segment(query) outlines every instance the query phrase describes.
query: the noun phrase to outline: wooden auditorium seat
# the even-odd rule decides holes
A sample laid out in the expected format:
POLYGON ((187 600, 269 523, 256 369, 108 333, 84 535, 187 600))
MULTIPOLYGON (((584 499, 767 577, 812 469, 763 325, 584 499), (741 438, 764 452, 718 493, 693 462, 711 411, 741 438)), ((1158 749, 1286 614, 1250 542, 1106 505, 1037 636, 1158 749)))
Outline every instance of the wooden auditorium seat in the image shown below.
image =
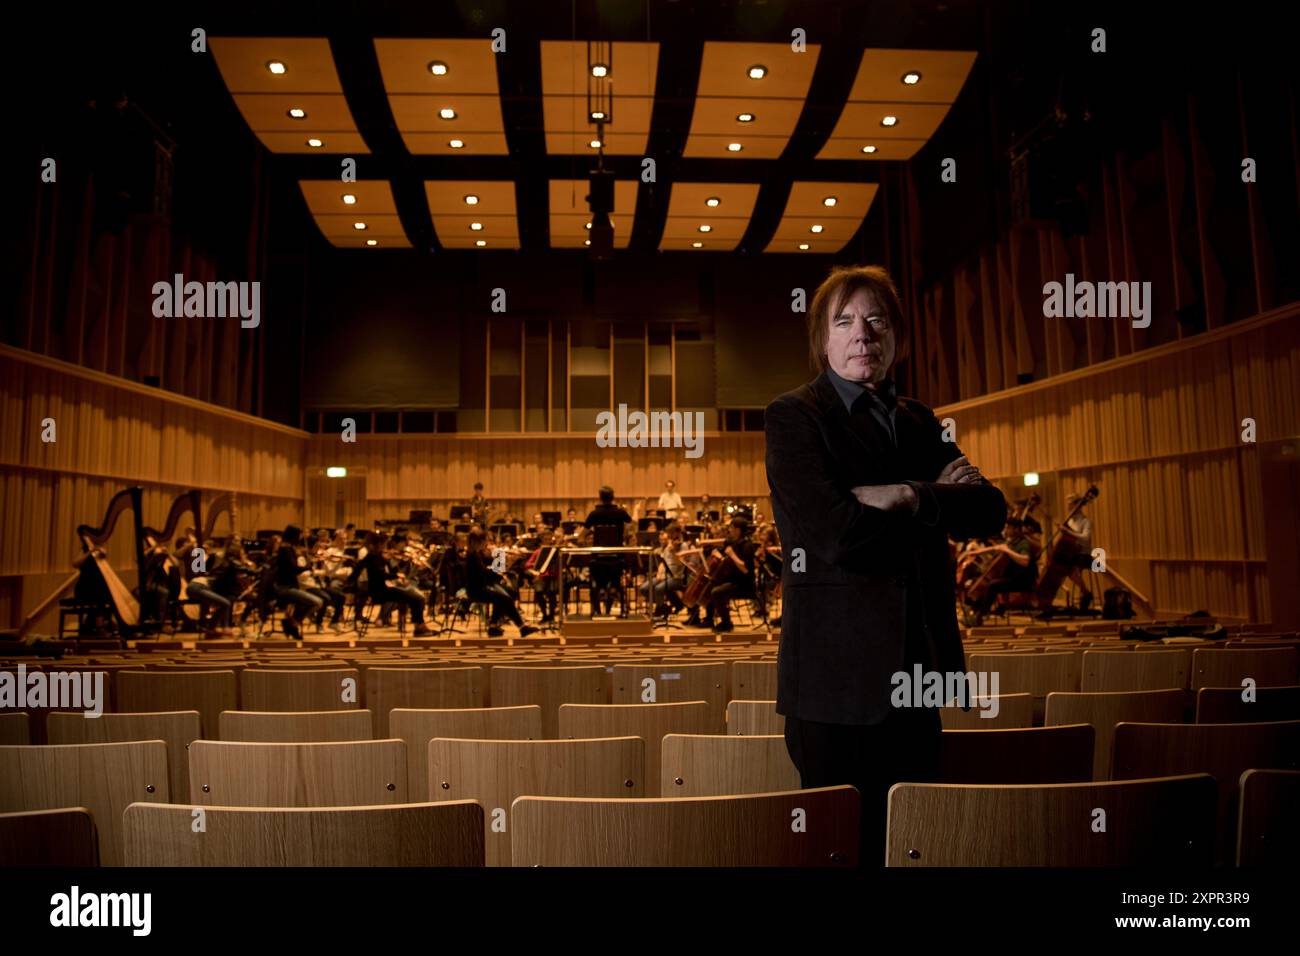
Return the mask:
POLYGON ((486 861, 489 866, 510 866, 513 823, 512 802, 522 795, 619 798, 643 796, 647 788, 642 778, 645 742, 635 736, 586 740, 480 740, 435 738, 428 743, 428 789, 432 800, 478 800, 484 810, 486 861))
POLYGON ((0 867, 98 867, 100 862, 97 830, 91 812, 81 807, 73 808, 0 813, 0 867))
POLYGON ((609 701, 605 667, 601 666, 524 667, 495 665, 490 672, 491 702, 494 707, 537 705, 542 709, 543 735, 552 739, 563 736, 600 736, 589 734, 565 734, 560 731, 560 707, 566 704, 606 705, 609 701))
POLYGON ((26 712, 12 712, 0 713, 0 746, 27 745, 31 743, 30 718, 26 712))
POLYGON ((775 700, 777 693, 777 662, 773 660, 736 660, 731 665, 731 697, 740 700, 775 700))
POLYGON ((236 672, 228 668, 202 672, 121 671, 116 675, 117 707, 121 712, 152 713, 197 710, 201 719, 201 737, 214 740, 218 733, 220 712, 238 709, 238 688, 236 672))
POLYGON ((707 734, 716 732, 717 723, 710 704, 705 701, 689 702, 650 704, 564 704, 559 707, 558 734, 565 739, 582 739, 635 736, 645 741, 643 778, 646 796, 660 797, 661 745, 663 737, 668 734, 707 734))
POLYGON ((979 730, 1025 728, 1033 726, 1034 699, 1032 693, 1019 693, 992 695, 986 698, 977 698, 967 712, 952 702, 940 709, 942 727, 946 730, 979 730), (996 701, 997 711, 995 716, 985 717, 984 713, 993 713, 992 703, 987 710, 982 710, 979 701, 996 701))
POLYGON ((0 747, 0 812, 58 809, 84 807, 92 814, 98 834, 100 862, 105 866, 122 865, 122 812, 133 802, 168 802, 169 794, 167 745, 160 740, 140 742, 0 747))
POLYGON ((1074 652, 1046 652, 1042 653, 975 653, 968 656, 968 671, 995 673, 999 674, 998 693, 1029 693, 1034 697, 1035 721, 1040 721, 1046 695, 1054 691, 1077 691, 1079 687, 1080 656, 1074 652))
POLYGON ((1186 699, 1186 691, 1177 688, 1162 690, 1119 692, 1052 693, 1047 697, 1044 726, 1087 723, 1095 730, 1095 748, 1092 779, 1098 781, 1109 779, 1115 725, 1120 722, 1177 723, 1182 721, 1186 699))
POLYGON ((980 730, 943 730, 941 738, 941 782, 959 784, 1037 784, 1091 781, 1094 744, 1094 729, 1086 723, 1066 726, 980 730))
POLYGON ((1218 801, 1216 862, 1222 864, 1232 859, 1237 817, 1238 782, 1242 773, 1249 769, 1300 769, 1300 721, 1240 724, 1122 723, 1116 726, 1111 777, 1116 780, 1190 773, 1209 773, 1217 783, 1218 801))
POLYGON ((311 807, 364 806, 407 802, 406 744, 401 740, 386 740, 320 743, 251 743, 206 741, 192 743, 190 753, 191 801, 199 806, 311 807))
POLYGON ((649 799, 590 799, 522 796, 514 802, 511 815, 514 826, 512 848, 514 866, 705 866, 824 867, 857 865, 860 817, 858 792, 853 787, 842 786, 787 792, 716 797, 649 799))
POLYGON ((663 797, 693 797, 776 792, 800 789, 800 775, 790 758, 783 735, 745 736, 668 734, 662 738, 660 792, 663 797))
POLYGON ((126 865, 149 867, 208 866, 219 867, 341 867, 364 866, 429 867, 478 867, 483 865, 483 810, 470 800, 450 803, 305 808, 204 807, 202 832, 195 832, 193 806, 134 804, 126 808, 123 821, 126 865))
POLYGON ((225 741, 272 743, 303 743, 360 741, 373 739, 371 713, 367 710, 329 710, 325 711, 287 712, 224 711, 220 716, 220 740, 225 741))
POLYGON ((898 783, 889 790, 886 865, 898 867, 956 866, 1109 867, 1208 867, 1213 857, 1215 814, 1215 781, 1206 774, 1197 774, 1122 782, 986 786, 898 783))
POLYGON ((784 734, 784 717, 776 712, 776 701, 772 700, 733 700, 728 703, 727 712, 727 733, 746 736, 784 734))
POLYGON ((1137 655, 1116 650, 1085 650, 1082 655, 1081 692, 1120 692, 1157 690, 1187 687, 1190 669, 1190 656, 1188 651, 1180 649, 1153 649, 1137 655))
POLYGON ((1295 812, 1300 805, 1300 771, 1251 769, 1242 774, 1239 783, 1239 810, 1237 824, 1237 847, 1236 864, 1240 867, 1267 866, 1292 869, 1300 852, 1300 816, 1295 812))
POLYGON ((169 798, 179 802, 189 799, 188 752, 189 744, 200 737, 200 716, 196 710, 158 713, 106 713, 97 718, 86 718, 80 713, 50 713, 46 730, 51 744, 62 745, 160 740, 166 744, 169 773, 169 798))
POLYGON ((359 671, 350 668, 328 669, 280 669, 246 668, 239 675, 241 709, 254 712, 309 712, 359 709, 361 692, 359 671))
POLYGON ((1241 687, 1244 680, 1251 679, 1257 687, 1272 686, 1295 686, 1299 682, 1300 652, 1293 648, 1260 648, 1240 649, 1198 648, 1192 651, 1192 690, 1207 687, 1241 687))
POLYGON ((365 670, 366 704, 374 716, 374 730, 376 738, 392 736, 389 724, 391 709, 398 708, 443 709, 452 708, 478 708, 484 705, 482 668, 476 666, 455 666, 457 667, 414 668, 372 667, 365 670))
POLYGON ((1258 687, 1253 692, 1253 700, 1247 701, 1243 699, 1244 688, 1238 687, 1203 687, 1196 691, 1195 723, 1238 723, 1288 721, 1300 720, 1300 686, 1278 686, 1258 687))
POLYGON ((462 739, 498 740, 534 740, 542 738, 541 708, 535 705, 465 709, 394 709, 390 714, 390 734, 407 743, 409 799, 416 801, 429 800, 428 781, 428 744, 435 737, 462 739))
POLYGON ((725 733, 725 713, 729 695, 729 666, 726 662, 708 663, 666 663, 614 664, 613 669, 612 696, 610 702, 614 704, 673 703, 704 700, 709 704, 711 714, 716 717, 717 733, 725 733))

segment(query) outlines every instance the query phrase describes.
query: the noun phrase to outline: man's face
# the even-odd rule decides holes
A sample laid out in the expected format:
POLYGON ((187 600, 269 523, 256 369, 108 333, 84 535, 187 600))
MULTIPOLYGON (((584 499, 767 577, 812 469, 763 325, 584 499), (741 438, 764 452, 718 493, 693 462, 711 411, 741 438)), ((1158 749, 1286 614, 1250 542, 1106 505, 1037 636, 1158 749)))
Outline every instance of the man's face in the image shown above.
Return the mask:
POLYGON ((673 481, 667 481, 665 484, 666 492, 671 493, 674 489, 675 485, 673 481))
POLYGON ((831 312, 826 347, 827 363, 833 371, 846 380, 866 384, 877 384, 887 376, 896 356, 895 331, 891 328, 886 312, 869 289, 861 288, 840 304, 838 310, 831 312))

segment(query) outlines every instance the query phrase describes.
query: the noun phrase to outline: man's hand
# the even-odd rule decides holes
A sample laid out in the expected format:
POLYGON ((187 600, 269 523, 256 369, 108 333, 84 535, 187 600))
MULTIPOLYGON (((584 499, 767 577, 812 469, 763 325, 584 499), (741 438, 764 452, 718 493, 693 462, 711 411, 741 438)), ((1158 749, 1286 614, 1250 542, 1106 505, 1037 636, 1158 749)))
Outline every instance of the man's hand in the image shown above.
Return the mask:
POLYGON ((960 456, 947 464, 936 479, 936 483, 943 484, 979 483, 983 481, 983 477, 976 467, 970 464, 966 456, 960 456))
POLYGON ((912 508, 915 502, 916 495, 913 488, 906 484, 856 486, 850 490, 856 499, 864 505, 886 511, 912 508))

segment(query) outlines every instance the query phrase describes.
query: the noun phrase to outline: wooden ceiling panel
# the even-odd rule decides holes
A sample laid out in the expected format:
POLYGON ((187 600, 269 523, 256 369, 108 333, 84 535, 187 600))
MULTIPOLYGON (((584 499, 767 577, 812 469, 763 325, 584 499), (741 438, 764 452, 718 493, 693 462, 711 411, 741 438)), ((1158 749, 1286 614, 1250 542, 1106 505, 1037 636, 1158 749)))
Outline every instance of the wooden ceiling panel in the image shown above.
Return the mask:
POLYGON ((425 182, 426 196, 438 240, 446 248, 514 249, 519 246, 515 185, 513 181, 434 180, 425 182), (473 206, 465 202, 468 195, 479 197, 473 206), (480 223, 481 229, 472 228, 473 223, 480 223))
POLYGON ((343 93, 328 40, 323 38, 210 37, 209 47, 227 88, 233 93, 343 93), (285 73, 273 74, 267 67, 272 60, 285 64, 285 73))
POLYGON ((708 41, 704 45, 697 96, 702 97, 730 97, 748 100, 755 98, 779 98, 792 99, 802 103, 806 98, 820 52, 819 44, 809 44, 805 53, 794 52, 789 43, 761 43, 708 41), (748 74, 749 67, 759 65, 766 67, 766 74, 760 79, 751 79, 748 74))
POLYGON ((953 51, 890 49, 865 49, 848 100, 850 101, 953 103, 967 80, 977 55, 972 51, 953 51), (902 77, 912 70, 921 75, 916 84, 903 83, 902 77))
POLYGON ((923 139, 877 139, 867 136, 861 138, 843 139, 829 138, 815 159, 829 159, 882 160, 905 161, 911 159, 927 141, 923 139), (863 153, 863 146, 875 147, 870 153, 863 153))
POLYGON ((498 95, 497 70, 490 39, 375 39, 374 44, 384 86, 389 94, 471 94, 498 95), (434 60, 447 64, 447 72, 441 76, 433 74, 429 67, 434 60))
POLYGON ((299 185, 309 210, 313 215, 396 215, 397 211, 389 182, 383 181, 361 181, 353 183, 343 183, 336 179, 323 180, 301 180, 299 185), (351 196, 355 201, 350 203, 344 200, 344 196, 351 196))

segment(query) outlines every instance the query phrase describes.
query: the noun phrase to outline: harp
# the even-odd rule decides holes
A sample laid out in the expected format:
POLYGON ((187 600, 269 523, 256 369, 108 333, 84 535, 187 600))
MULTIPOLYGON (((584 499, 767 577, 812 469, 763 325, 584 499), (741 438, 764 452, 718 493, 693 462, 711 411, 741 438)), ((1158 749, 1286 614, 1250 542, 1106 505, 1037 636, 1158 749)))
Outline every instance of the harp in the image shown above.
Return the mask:
POLYGON ((127 510, 131 510, 134 535, 134 555, 138 575, 143 571, 143 548, 144 536, 141 513, 142 490, 139 486, 125 489, 114 496, 110 501, 103 522, 97 528, 84 524, 77 528, 77 535, 89 553, 89 560, 94 562, 107 585, 113 604, 122 623, 130 628, 139 624, 140 609, 138 601, 125 586, 109 564, 107 559, 98 553, 108 542, 114 532, 119 517, 127 510))
POLYGON ((231 536, 237 534, 236 521, 237 517, 235 492, 226 492, 215 497, 209 505, 207 514, 206 523, 202 525, 202 531, 199 537, 200 545, 206 547, 207 542, 213 538, 218 517, 223 514, 230 514, 231 536))
POLYGON ((166 543, 172 540, 182 515, 188 510, 193 516, 193 528, 196 536, 202 527, 201 514, 201 495, 197 489, 180 494, 172 503, 162 530, 145 525, 141 530, 146 538, 152 538, 155 543, 166 543))

